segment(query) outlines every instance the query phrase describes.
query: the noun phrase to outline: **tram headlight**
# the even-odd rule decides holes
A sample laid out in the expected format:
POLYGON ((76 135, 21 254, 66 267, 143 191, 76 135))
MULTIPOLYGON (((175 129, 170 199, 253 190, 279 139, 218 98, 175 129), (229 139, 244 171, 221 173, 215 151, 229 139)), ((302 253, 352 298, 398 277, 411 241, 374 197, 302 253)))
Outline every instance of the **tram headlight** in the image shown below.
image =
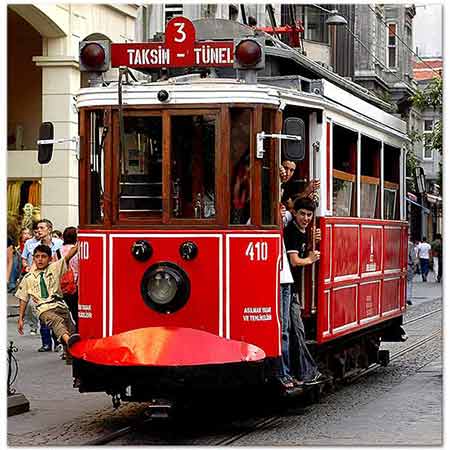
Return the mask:
POLYGON ((156 264, 150 267, 145 273, 141 283, 141 293, 146 304, 153 309, 161 313, 172 313, 183 307, 186 303, 190 294, 190 282, 188 277, 184 271, 176 265, 168 262, 156 264))

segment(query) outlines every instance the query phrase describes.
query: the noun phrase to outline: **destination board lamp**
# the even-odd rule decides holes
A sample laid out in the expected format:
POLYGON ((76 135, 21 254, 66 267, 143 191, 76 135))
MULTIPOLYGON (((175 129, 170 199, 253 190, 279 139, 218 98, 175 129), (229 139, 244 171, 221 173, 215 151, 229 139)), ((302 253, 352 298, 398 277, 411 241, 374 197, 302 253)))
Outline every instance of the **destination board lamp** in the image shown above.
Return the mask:
POLYGON ((79 66, 81 72, 106 72, 109 68, 110 57, 109 42, 100 40, 98 41, 81 41, 79 45, 79 66))

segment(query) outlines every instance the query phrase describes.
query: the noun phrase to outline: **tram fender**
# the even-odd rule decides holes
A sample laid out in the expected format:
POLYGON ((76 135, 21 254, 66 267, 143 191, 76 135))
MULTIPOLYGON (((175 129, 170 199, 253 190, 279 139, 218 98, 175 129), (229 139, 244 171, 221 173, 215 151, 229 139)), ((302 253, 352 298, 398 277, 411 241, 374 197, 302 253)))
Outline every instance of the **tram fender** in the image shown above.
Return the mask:
POLYGON ((157 367, 194 366, 263 361, 266 356, 265 352, 260 348, 252 344, 241 341, 227 339, 202 330, 178 327, 148 327, 128 331, 102 338, 82 339, 71 348, 71 353, 74 358, 101 365, 116 366, 152 366, 157 367))

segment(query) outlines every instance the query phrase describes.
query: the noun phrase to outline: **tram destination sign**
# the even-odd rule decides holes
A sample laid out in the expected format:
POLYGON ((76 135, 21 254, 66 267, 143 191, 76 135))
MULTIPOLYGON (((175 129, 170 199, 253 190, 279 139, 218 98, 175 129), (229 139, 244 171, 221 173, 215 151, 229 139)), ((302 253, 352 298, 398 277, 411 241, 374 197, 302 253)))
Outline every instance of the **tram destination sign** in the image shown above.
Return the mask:
POLYGON ((195 37, 196 31, 192 22, 184 17, 176 17, 168 22, 165 34, 166 38, 165 42, 133 43, 111 43, 111 67, 125 66, 133 68, 190 67, 194 66, 205 67, 233 67, 234 41, 196 41, 195 37))

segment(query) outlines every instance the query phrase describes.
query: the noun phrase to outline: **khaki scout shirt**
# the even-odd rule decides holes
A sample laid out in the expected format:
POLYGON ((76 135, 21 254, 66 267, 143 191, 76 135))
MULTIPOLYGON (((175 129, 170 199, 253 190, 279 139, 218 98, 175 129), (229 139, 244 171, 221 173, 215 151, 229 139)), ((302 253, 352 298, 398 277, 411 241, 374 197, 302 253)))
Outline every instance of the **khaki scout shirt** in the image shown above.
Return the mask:
POLYGON ((29 297, 31 294, 31 300, 35 303, 38 314, 38 316, 45 311, 58 307, 67 308, 67 305, 62 301, 56 301, 51 297, 55 295, 61 298, 63 297, 60 285, 60 280, 62 276, 67 270, 67 265, 64 257, 57 261, 49 264, 46 269, 42 270, 35 269, 24 276, 15 294, 16 297, 22 301, 28 302, 29 297), (44 278, 47 288, 49 296, 48 298, 41 298, 40 277, 40 273, 44 271, 44 278))

